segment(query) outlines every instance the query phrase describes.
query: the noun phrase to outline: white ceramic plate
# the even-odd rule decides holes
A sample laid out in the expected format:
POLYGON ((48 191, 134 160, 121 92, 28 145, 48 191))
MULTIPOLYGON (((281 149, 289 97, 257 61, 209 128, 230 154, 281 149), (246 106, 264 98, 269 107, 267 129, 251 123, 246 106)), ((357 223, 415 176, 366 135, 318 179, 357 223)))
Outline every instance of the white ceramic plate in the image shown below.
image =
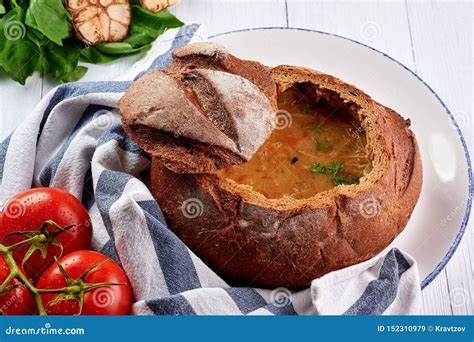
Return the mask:
POLYGON ((447 263, 461 240, 470 213, 472 176, 468 151, 460 130, 452 115, 434 91, 410 70, 390 57, 370 47, 343 37, 321 32, 297 29, 271 28, 265 28, 230 32, 216 35, 211 39, 223 45, 240 58, 257 60, 267 65, 290 64, 312 68, 335 76, 360 88, 384 105, 392 108, 405 117, 410 119, 420 147, 423 165, 423 187, 419 201, 407 226, 388 248, 397 247, 409 253, 417 260, 423 288, 432 281, 447 263))

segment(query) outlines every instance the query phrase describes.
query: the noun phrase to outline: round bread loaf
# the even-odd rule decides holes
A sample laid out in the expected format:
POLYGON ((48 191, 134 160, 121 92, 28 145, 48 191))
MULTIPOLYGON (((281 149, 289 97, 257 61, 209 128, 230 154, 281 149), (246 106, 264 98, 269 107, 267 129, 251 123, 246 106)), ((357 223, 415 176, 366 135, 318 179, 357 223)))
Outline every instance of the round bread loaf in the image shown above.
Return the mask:
POLYGON ((165 214, 168 224, 187 246, 224 278, 235 284, 246 286, 276 286, 297 287, 309 285, 312 280, 329 272, 369 259, 383 250, 405 227, 416 204, 422 186, 422 167, 416 139, 408 127, 410 123, 394 111, 378 103, 362 91, 334 77, 308 69, 290 66, 279 66, 271 70, 279 95, 296 84, 309 84, 308 93, 317 102, 321 101, 336 108, 343 108, 358 120, 366 135, 366 149, 370 167, 355 184, 335 186, 308 198, 295 198, 290 194, 277 198, 269 198, 248 185, 240 183, 217 174, 183 174, 174 172, 158 158, 153 159, 151 174, 151 186, 153 194, 165 214))

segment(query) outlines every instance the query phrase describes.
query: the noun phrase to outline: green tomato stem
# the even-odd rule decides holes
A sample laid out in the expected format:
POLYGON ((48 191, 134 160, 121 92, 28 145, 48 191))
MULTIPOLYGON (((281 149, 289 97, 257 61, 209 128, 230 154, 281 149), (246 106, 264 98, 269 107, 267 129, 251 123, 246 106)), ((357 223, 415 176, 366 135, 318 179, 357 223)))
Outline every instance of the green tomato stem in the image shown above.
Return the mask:
POLYGON ((13 272, 10 272, 10 273, 3 283, 0 286, 0 295, 3 295, 6 288, 9 284, 16 276, 17 275, 13 272))
MULTIPOLYGON (((33 296, 40 315, 48 315, 41 298, 41 294, 50 293, 58 293, 58 297, 64 294, 66 298, 62 298, 57 301, 64 300, 68 300, 67 296, 72 296, 68 299, 78 300, 80 307, 79 315, 82 311, 83 297, 85 293, 99 287, 125 285, 116 283, 101 283, 89 284, 85 282, 86 276, 93 270, 101 266, 105 261, 92 266, 84 272, 79 279, 71 279, 55 256, 54 258, 55 262, 65 279, 67 286, 57 289, 39 289, 34 286, 31 281, 27 278, 18 265, 13 256, 15 249, 28 244, 34 245, 44 243, 45 241, 50 242, 50 237, 54 238, 61 233, 67 233, 72 234, 68 230, 75 226, 70 226, 63 228, 58 225, 53 221, 45 221, 38 231, 26 232, 26 233, 35 235, 9 246, 6 246, 0 243, 0 252, 10 270, 10 273, 0 286, 0 296, 2 296, 12 280, 16 279, 23 283, 33 296), (52 225, 58 229, 58 233, 54 233, 50 235, 47 229, 48 225, 52 225)), ((25 255, 23 262, 30 256, 25 255)))
POLYGON ((0 252, 4 253, 7 251, 12 251, 17 248, 27 244, 29 243, 40 242, 45 241, 46 237, 45 235, 41 234, 40 234, 27 239, 26 239, 9 246, 5 246, 0 244, 3 248, 0 248, 0 252))
MULTIPOLYGON (((32 294, 36 303, 38 310, 39 315, 46 315, 46 311, 42 302, 40 294, 37 290, 29 280, 20 270, 16 262, 13 257, 12 251, 8 248, 5 249, 8 250, 2 254, 4 254, 4 258, 6 262, 10 269, 10 274, 7 279, 11 277, 10 282, 14 278, 16 278, 24 284, 32 294)), ((0 244, 0 250, 2 250, 3 245, 0 244)))
MULTIPOLYGON (((29 242, 41 241, 45 237, 41 235, 36 236, 10 246, 6 246, 0 243, 0 252, 10 270, 10 273, 0 286, 0 296, 3 295, 5 290, 13 279, 17 279, 26 286, 33 296, 38 310, 39 315, 45 316, 47 313, 41 298, 41 294, 49 293, 68 294, 82 297, 87 292, 100 287, 126 285, 119 283, 101 283, 89 284, 84 282, 84 280, 86 273, 78 279, 71 279, 65 273, 65 279, 69 285, 67 286, 56 289, 42 289, 36 288, 28 278, 23 274, 13 256, 14 249, 29 242)), ((97 267, 102 263, 97 264, 99 265, 94 265, 90 270, 97 267)), ((59 261, 56 261, 58 266, 60 267, 59 261)))

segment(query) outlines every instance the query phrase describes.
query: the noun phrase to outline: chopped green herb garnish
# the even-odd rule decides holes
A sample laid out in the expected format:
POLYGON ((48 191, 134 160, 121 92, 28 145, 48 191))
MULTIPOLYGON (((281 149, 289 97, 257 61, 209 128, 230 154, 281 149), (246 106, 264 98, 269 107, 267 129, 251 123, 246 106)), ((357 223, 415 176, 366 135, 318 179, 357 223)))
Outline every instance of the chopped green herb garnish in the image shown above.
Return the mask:
POLYGON ((340 170, 342 167, 342 163, 339 163, 332 161, 329 166, 325 166, 321 164, 316 162, 311 165, 310 169, 312 173, 327 174, 337 175, 340 170))
POLYGON ((319 163, 313 163, 310 168, 310 171, 313 173, 326 174, 330 174, 331 172, 329 168, 319 163))
POLYGON ((333 176, 332 180, 334 185, 340 185, 344 184, 347 185, 355 184, 359 184, 360 180, 360 177, 356 177, 350 178, 346 175, 341 175, 337 176, 333 176))
POLYGON ((323 124, 319 123, 316 125, 311 125, 305 126, 305 128, 312 131, 319 132, 321 131, 322 125, 323 124))
POLYGON ((332 175, 332 180, 334 185, 340 185, 344 184, 346 185, 355 184, 359 184, 360 177, 352 177, 352 178, 347 175, 338 175, 341 170, 343 165, 344 164, 333 161, 327 166, 326 166, 316 162, 311 165, 310 170, 313 173, 332 175))
POLYGON ((343 165, 342 163, 338 163, 333 161, 330 165, 333 172, 333 175, 336 176, 339 172, 341 169, 343 165))

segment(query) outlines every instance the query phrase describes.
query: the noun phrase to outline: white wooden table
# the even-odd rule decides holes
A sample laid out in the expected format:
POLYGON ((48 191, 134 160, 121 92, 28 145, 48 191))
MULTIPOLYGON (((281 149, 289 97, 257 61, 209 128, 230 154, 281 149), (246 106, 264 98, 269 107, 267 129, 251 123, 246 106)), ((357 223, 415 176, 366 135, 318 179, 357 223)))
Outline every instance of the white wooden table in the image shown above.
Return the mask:
MULTIPOLYGON (((470 146, 472 146, 473 118, 473 6, 471 1, 343 1, 265 0, 183 0, 171 11, 186 22, 199 22, 207 26, 208 35, 240 29, 255 27, 284 26, 315 29, 340 35, 360 41, 386 53, 414 71, 437 92, 454 114, 461 126, 470 146)), ((473 314, 472 295, 474 291, 474 234, 471 221, 461 244, 447 266, 423 292, 423 313, 444 315, 457 314, 473 314), (470 298, 466 298, 465 293, 471 294, 470 298), (465 300, 459 301, 460 294, 465 300)), ((50 82, 42 80, 37 76, 30 78, 25 87, 21 87, 0 74, 0 138, 5 137, 33 108, 40 99, 52 86, 50 82)))

